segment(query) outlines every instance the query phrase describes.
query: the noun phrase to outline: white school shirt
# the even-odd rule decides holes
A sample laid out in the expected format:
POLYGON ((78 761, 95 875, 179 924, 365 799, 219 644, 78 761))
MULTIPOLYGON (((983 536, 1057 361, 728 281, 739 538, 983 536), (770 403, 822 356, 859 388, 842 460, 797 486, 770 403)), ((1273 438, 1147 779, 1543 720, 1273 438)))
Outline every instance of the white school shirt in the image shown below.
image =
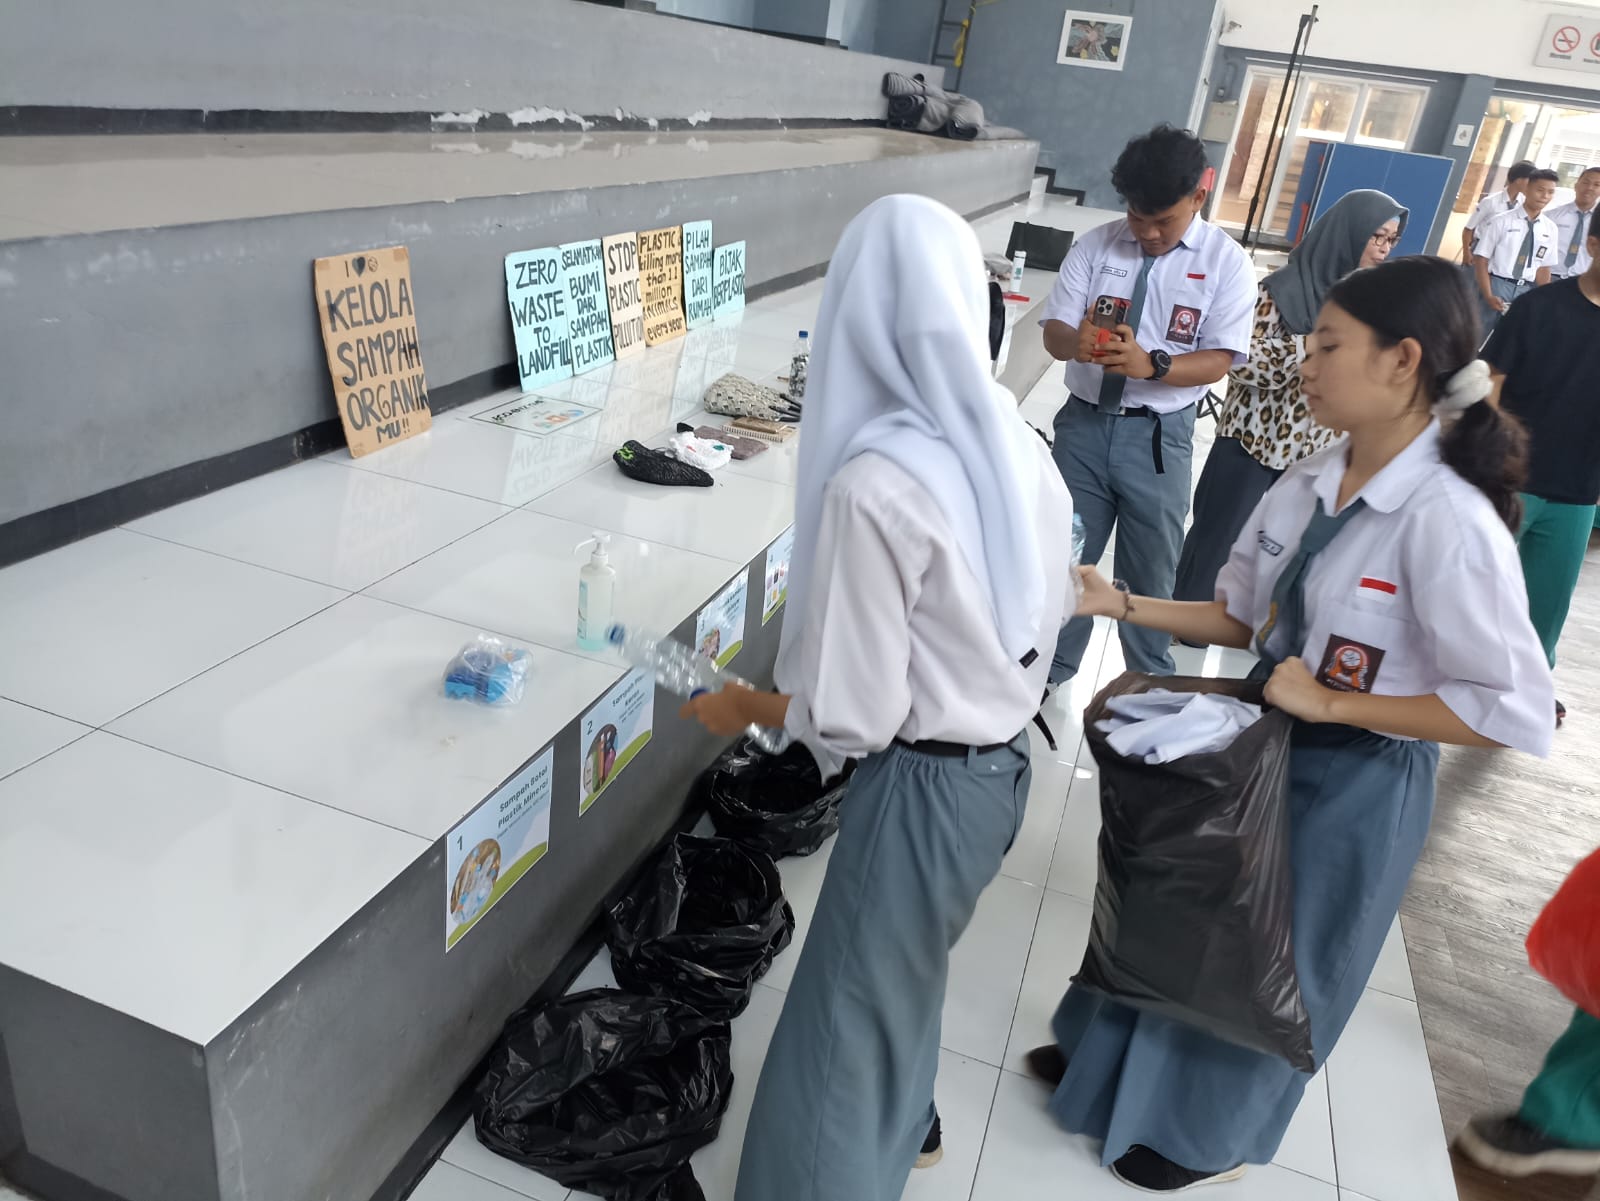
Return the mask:
POLYGON ((1503 189, 1484 197, 1474 209, 1465 226, 1467 230, 1476 232, 1485 221, 1504 213, 1517 206, 1517 202, 1503 189))
POLYGON ((1545 211, 1544 215, 1549 217, 1556 226, 1558 232, 1555 264, 1552 270, 1552 278, 1566 278, 1583 274, 1588 268, 1592 261, 1587 249, 1587 236, 1595 210, 1584 213, 1573 201, 1545 211), (1565 266, 1568 249, 1575 232, 1578 233, 1577 255, 1569 272, 1565 266))
MULTIPOLYGON (((1175 357, 1198 350, 1226 350, 1233 354, 1233 367, 1248 362, 1258 288, 1249 258, 1227 233, 1197 215, 1176 248, 1157 259, 1151 268, 1136 341, 1143 350, 1163 349, 1175 357)), ((1075 242, 1063 263, 1039 323, 1057 319, 1075 328, 1081 325, 1092 302, 1103 294, 1131 300, 1145 256, 1125 217, 1088 232, 1075 242)), ((1202 400, 1209 386, 1177 388, 1158 381, 1129 379, 1123 392, 1122 408, 1145 407, 1159 413, 1176 413, 1202 400)), ((1104 375, 1103 367, 1071 361, 1065 365, 1065 382, 1075 397, 1096 403, 1104 375)))
POLYGON ((826 778, 838 772, 845 761, 882 750, 897 738, 909 742, 936 740, 978 746, 1007 742, 1022 732, 1038 708, 1060 628, 1076 606, 1063 547, 1071 544, 1072 500, 1042 440, 1037 440, 1040 462, 1036 536, 1046 570, 1046 619, 1038 636, 1036 660, 1026 668, 1001 645, 991 606, 939 506, 917 480, 885 457, 869 452, 850 460, 826 486, 805 613, 790 613, 785 620, 803 622, 794 652, 799 682, 791 687, 785 730, 811 750, 826 778))
MULTIPOLYGON (((1525 238, 1529 222, 1525 207, 1520 205, 1487 221, 1478 232, 1473 247, 1474 258, 1482 257, 1488 260, 1488 270, 1491 275, 1506 279, 1513 278, 1516 262, 1525 238)), ((1555 224, 1543 211, 1535 220, 1535 247, 1524 269, 1522 279, 1528 282, 1535 282, 1538 270, 1547 267, 1554 269, 1561 259, 1558 249, 1559 233, 1555 224)))
MULTIPOLYGON (((1487 739, 1543 756, 1550 752, 1556 696, 1545 654, 1529 619, 1523 572, 1514 538, 1484 495, 1440 460, 1440 425, 1436 420, 1357 494, 1367 503, 1311 562, 1304 589, 1306 632, 1301 658, 1321 682, 1342 690, 1397 696, 1438 695, 1465 724, 1487 739)), ((1347 441, 1342 441, 1290 469, 1261 500, 1218 578, 1215 594, 1235 620, 1258 632, 1271 615, 1273 590, 1320 501, 1333 514, 1346 466, 1347 441)))

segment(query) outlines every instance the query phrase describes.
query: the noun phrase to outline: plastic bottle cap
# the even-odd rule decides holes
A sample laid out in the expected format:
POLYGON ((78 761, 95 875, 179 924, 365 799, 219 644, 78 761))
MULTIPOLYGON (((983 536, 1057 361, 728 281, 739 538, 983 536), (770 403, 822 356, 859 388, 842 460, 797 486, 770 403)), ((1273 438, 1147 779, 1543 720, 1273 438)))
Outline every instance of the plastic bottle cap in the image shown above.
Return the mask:
POLYGON ((799 337, 804 339, 809 337, 808 331, 804 330, 799 330, 799 337))
POLYGON ((607 640, 610 644, 620 646, 626 641, 626 629, 622 624, 618 623, 610 626, 606 635, 607 640))

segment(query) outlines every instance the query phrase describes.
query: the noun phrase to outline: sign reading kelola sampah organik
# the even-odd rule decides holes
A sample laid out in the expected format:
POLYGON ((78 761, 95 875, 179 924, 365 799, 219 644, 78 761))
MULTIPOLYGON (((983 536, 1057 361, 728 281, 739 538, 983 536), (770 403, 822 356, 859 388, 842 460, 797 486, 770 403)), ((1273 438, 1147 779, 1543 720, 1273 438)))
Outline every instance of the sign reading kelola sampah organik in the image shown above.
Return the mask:
POLYGON ((407 247, 400 246, 314 260, 314 286, 324 342, 338 408, 352 457, 360 457, 431 428, 431 411, 419 345, 407 247))

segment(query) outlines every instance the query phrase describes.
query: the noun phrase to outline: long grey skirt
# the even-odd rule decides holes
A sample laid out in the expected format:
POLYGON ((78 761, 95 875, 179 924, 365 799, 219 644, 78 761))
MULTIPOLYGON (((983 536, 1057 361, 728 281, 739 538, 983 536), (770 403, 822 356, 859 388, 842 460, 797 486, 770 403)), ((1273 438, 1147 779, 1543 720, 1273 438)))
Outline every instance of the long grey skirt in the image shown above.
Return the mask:
MULTIPOLYGON (((1319 1067, 1334 1047, 1366 987, 1424 844, 1433 808, 1438 749, 1435 744, 1395 740, 1345 727, 1301 724, 1295 726, 1290 765, 1291 851, 1294 874, 1294 929, 1296 964, 1319 1067)), ((1311 1077, 1279 1059, 1219 1041, 1189 1026, 1137 1011, 1074 986, 1065 995, 1052 1023, 1057 1043, 1070 1063, 1049 1107, 1065 1129, 1104 1140, 1103 1162, 1109 1165, 1138 1143, 1194 1171, 1226 1171, 1242 1163, 1271 1163, 1311 1077)))

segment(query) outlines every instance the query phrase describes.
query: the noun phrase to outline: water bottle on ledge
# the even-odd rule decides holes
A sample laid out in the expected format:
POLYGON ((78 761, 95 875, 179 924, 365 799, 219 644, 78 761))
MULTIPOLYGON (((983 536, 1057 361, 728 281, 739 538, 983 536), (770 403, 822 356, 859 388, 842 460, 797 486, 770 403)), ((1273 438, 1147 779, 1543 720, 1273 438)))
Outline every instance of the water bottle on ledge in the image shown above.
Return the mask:
MULTIPOLYGON (((607 632, 608 641, 630 665, 653 675, 658 685, 672 693, 690 699, 705 693, 719 691, 726 682, 751 687, 746 681, 720 669, 711 661, 687 646, 670 638, 656 638, 614 623, 607 632)), ((748 738, 762 750, 770 754, 778 754, 787 749, 790 739, 785 731, 752 725, 745 730, 748 738)))

